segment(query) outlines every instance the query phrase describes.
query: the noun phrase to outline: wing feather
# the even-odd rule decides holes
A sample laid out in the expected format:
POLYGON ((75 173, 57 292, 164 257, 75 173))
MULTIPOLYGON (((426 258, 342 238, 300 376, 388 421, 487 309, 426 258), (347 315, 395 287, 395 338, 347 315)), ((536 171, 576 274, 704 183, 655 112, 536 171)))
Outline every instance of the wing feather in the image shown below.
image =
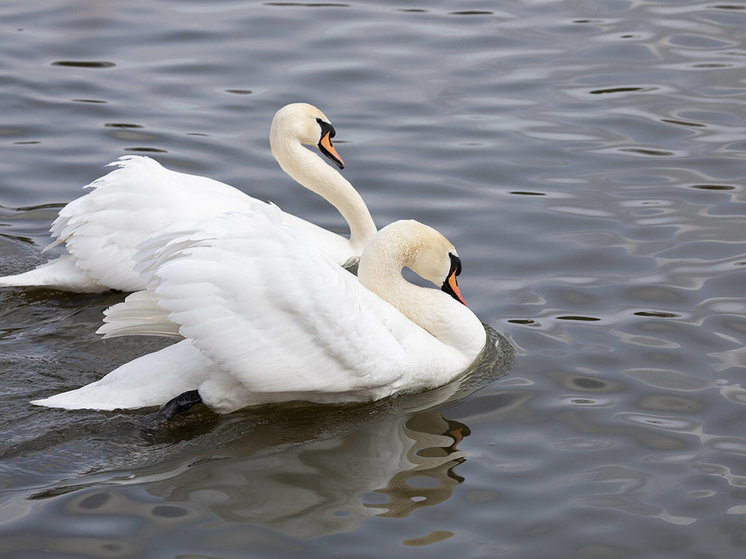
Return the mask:
MULTIPOLYGON (((158 305, 169 313, 169 319, 179 325, 179 331, 209 358, 253 392, 348 392, 390 390, 406 371, 408 356, 396 334, 413 326, 394 308, 358 283, 357 278, 312 246, 304 236, 283 224, 278 210, 255 206, 250 212, 232 213, 201 222, 192 230, 149 241, 138 255, 138 267, 148 278, 148 287, 157 297, 158 305)), ((430 336, 421 329, 420 336, 430 336)))
POLYGON ((131 294, 122 302, 109 307, 104 313, 104 324, 96 331, 105 338, 130 335, 141 335, 175 337, 181 338, 177 324, 170 319, 167 311, 163 310, 158 304, 157 296, 149 291, 139 291, 131 294))
POLYGON ((126 156, 109 165, 117 168, 88 185, 93 191, 67 204, 52 224, 51 231, 55 237, 65 240, 68 251, 76 258, 76 265, 97 282, 123 291, 134 291, 143 287, 138 273, 133 270, 136 246, 153 233, 165 230, 176 221, 191 221, 253 204, 257 201, 238 190, 214 180, 168 170, 150 158, 138 156, 126 156))

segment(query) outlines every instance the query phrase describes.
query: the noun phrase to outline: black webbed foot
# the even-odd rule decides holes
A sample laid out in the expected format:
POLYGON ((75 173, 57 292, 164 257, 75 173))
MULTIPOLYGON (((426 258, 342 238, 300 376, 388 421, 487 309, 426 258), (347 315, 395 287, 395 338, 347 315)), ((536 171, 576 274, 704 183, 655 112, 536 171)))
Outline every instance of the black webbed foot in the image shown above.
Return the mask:
POLYGON ((197 390, 192 390, 183 393, 170 400, 159 409, 154 415, 159 419, 166 421, 170 420, 177 414, 187 410, 193 406, 203 402, 197 390))
POLYGON ((209 429, 212 422, 205 420, 213 415, 207 407, 181 417, 177 417, 182 413, 203 402, 198 390, 191 390, 180 394, 167 402, 157 411, 140 416, 136 421, 140 435, 151 442, 157 441, 164 436, 169 441, 173 441, 173 437, 180 433, 182 437, 190 438, 200 431, 204 432, 202 428, 209 429))

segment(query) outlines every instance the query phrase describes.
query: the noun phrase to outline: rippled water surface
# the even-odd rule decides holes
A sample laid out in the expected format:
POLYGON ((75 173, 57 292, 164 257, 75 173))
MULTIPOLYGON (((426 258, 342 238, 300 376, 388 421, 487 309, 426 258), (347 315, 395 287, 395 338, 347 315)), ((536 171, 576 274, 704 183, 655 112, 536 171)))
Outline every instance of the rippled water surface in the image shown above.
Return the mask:
POLYGON ((286 102, 302 100, 321 106, 335 124, 346 176, 361 191, 378 225, 410 216, 435 226, 455 242, 464 263, 460 286, 471 308, 515 347, 514 365, 505 339, 485 374, 427 394, 362 406, 275 405, 220 417, 199 409, 164 427, 150 424, 148 412, 64 412, 33 407, 27 401, 83 385, 163 342, 137 339, 98 340, 101 311, 123 295, 76 295, 40 290, 0 290, 0 552, 5 557, 343 557, 742 558, 746 547, 746 219, 746 6, 741 2, 624 1, 424 2, 91 2, 54 0, 0 4, 0 150, 0 275, 30 268, 43 260, 49 224, 59 209, 121 154, 148 154, 172 168, 222 180, 332 229, 342 230, 341 218, 322 200, 294 185, 273 162, 267 140, 272 113, 286 102))

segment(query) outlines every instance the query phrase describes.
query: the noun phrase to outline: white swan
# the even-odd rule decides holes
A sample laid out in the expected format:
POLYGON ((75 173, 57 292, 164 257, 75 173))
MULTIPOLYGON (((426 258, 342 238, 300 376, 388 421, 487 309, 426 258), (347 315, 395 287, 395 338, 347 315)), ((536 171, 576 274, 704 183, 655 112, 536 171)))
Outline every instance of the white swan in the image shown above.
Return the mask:
POLYGON ((302 400, 318 402, 369 401, 399 392, 432 388, 445 384, 470 366, 485 344, 487 333, 477 317, 464 304, 455 279, 461 267, 455 248, 441 233, 415 221, 398 221, 382 229, 362 252, 357 278, 311 245, 298 231, 284 225, 279 210, 256 206, 248 216, 243 213, 228 214, 199 223, 192 230, 162 234, 148 241, 139 254, 137 268, 149 291, 133 294, 107 311, 106 324, 98 331, 108 336, 142 333, 182 336, 182 341, 122 365, 97 382, 32 403, 67 409, 117 409, 162 405, 186 392, 190 403, 200 401, 224 414, 249 405, 286 400, 302 400), (443 290, 417 286, 402 278, 402 267, 408 267, 443 290))
MULTIPOLYGON (((252 206, 257 200, 230 186, 208 178, 168 170, 150 158, 139 156, 126 156, 111 164, 118 168, 90 184, 91 192, 67 204, 59 213, 51 228, 56 244, 65 243, 68 253, 29 272, 0 278, 0 286, 34 286, 81 292, 97 292, 113 289, 133 291, 145 288, 133 268, 137 244, 177 222, 189 222, 252 206)), ((325 115, 317 108, 302 102, 285 106, 274 115, 270 135, 271 150, 282 169, 299 183, 322 196, 338 209, 349 225, 350 240, 289 214, 282 213, 282 221, 299 230, 340 265, 356 260, 366 243, 377 230, 364 202, 352 185, 317 155, 303 146, 317 144, 320 150, 340 168, 344 166, 332 143, 335 130, 325 115)))

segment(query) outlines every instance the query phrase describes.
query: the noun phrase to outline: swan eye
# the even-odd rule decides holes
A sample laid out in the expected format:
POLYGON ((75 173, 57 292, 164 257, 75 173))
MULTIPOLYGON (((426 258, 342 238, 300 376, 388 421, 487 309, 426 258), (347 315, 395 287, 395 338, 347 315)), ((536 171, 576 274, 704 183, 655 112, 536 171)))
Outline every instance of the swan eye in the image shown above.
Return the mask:
POLYGON ((441 290, 452 296, 455 299, 466 306, 466 303, 460 292, 456 278, 461 272, 461 262, 458 256, 451 253, 448 254, 451 261, 451 264, 449 272, 441 288, 441 290))
POLYGON ((316 121, 321 128, 322 132, 322 137, 328 133, 331 138, 335 137, 336 132, 332 124, 321 119, 317 117, 316 121))
POLYGON ((456 277, 460 275, 462 270, 461 261, 459 257, 449 252, 449 257, 451 261, 451 273, 455 273, 456 277))
POLYGON ((331 139, 335 136, 335 129, 331 124, 319 118, 315 119, 321 128, 321 136, 317 145, 321 152, 333 162, 338 168, 343 169, 344 167, 344 163, 334 147, 331 139))

